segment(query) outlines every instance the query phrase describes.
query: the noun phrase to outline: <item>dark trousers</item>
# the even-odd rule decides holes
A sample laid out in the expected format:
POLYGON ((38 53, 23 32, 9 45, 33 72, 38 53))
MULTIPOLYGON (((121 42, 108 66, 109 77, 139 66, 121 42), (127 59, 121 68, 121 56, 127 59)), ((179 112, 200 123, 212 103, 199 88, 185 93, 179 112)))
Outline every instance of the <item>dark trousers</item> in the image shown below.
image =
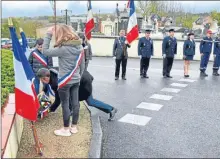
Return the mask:
POLYGON ((204 53, 201 57, 200 68, 201 72, 205 72, 206 71, 210 56, 210 54, 208 53, 204 53))
POLYGON ((220 55, 217 55, 214 59, 213 70, 217 70, 218 72, 220 65, 220 55))
POLYGON ((140 75, 142 75, 146 76, 147 71, 149 67, 150 59, 151 58, 143 57, 142 57, 140 61, 140 75))
POLYGON ((171 75, 170 74, 170 72, 172 68, 174 58, 172 57, 165 57, 167 58, 163 58, 163 76, 171 75))
POLYGON ((96 108, 106 113, 110 113, 113 109, 113 107, 108 104, 107 104, 96 99, 95 100, 91 94, 86 101, 88 105, 96 108))
POLYGON ((120 70, 120 66, 122 63, 122 77, 125 77, 126 73, 127 59, 123 57, 122 59, 117 59, 115 60, 116 62, 115 77, 119 77, 120 70))
POLYGON ((70 122, 70 118, 72 114, 72 124, 75 125, 77 124, 79 116, 79 100, 78 95, 79 87, 79 83, 75 83, 77 84, 68 84, 64 86, 58 90, 61 102, 63 117, 64 127, 69 127, 70 122), (72 109, 72 113, 71 115, 71 111, 72 109), (70 102, 71 100, 71 104, 70 102))

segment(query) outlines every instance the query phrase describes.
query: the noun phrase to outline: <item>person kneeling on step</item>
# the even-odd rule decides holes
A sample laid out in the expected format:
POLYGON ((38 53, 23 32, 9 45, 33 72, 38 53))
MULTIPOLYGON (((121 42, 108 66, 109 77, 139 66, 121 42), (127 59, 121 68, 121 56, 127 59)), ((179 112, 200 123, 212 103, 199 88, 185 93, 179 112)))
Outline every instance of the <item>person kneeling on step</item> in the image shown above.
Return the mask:
POLYGON ((88 71, 84 71, 82 76, 81 78, 79 90, 79 101, 83 101, 85 100, 89 106, 94 107, 104 112, 109 114, 110 115, 108 120, 110 121, 114 118, 115 114, 116 112, 117 114, 117 109, 111 106, 110 105, 93 98, 92 91, 92 83, 94 78, 93 77, 88 71))
POLYGON ((38 69, 37 76, 34 81, 34 85, 35 89, 38 99, 39 103, 40 103, 40 107, 38 113, 38 118, 42 119, 43 118, 47 115, 52 104, 54 103, 55 99, 55 94, 51 87, 49 83, 50 81, 50 72, 49 70, 45 68, 38 69))

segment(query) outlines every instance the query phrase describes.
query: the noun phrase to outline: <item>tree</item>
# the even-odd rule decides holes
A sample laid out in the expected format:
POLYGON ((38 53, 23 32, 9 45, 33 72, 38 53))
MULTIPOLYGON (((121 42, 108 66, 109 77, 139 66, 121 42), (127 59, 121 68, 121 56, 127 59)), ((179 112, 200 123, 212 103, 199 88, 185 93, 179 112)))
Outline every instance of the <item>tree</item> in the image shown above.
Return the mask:
POLYGON ((220 12, 218 12, 215 10, 211 12, 211 16, 213 19, 214 21, 214 19, 218 21, 218 26, 220 26, 220 12))

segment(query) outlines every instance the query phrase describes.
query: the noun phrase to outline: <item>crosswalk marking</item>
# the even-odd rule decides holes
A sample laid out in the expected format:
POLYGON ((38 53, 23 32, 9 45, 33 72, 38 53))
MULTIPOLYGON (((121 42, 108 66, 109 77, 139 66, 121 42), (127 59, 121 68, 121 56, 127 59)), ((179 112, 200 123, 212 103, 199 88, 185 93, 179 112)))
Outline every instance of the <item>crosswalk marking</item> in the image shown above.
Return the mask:
POLYGON ((158 111, 164 106, 160 104, 148 103, 143 102, 141 103, 136 107, 140 109, 145 109, 149 110, 158 111))
POLYGON ((181 79, 178 81, 183 82, 188 82, 192 83, 196 81, 197 80, 187 79, 181 79))
POLYGON ((181 91, 180 89, 170 88, 164 88, 160 91, 167 92, 177 93, 181 91))
POLYGON ((150 98, 164 100, 168 100, 172 99, 173 96, 163 95, 157 94, 153 94, 150 98))
POLYGON ((171 86, 180 87, 186 87, 188 84, 175 83, 172 83, 171 86))
POLYGON ((117 121, 121 122, 128 123, 136 125, 145 126, 151 119, 151 117, 144 116, 132 114, 126 114, 126 115, 122 117, 122 118, 117 121))

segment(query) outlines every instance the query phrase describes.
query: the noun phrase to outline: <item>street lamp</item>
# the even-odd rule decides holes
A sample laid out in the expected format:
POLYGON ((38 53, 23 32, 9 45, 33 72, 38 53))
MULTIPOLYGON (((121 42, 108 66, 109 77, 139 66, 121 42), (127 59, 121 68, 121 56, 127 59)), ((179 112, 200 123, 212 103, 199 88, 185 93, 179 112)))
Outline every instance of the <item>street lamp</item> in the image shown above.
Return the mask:
POLYGON ((72 12, 71 10, 64 9, 66 10, 62 10, 61 9, 61 13, 63 13, 63 11, 65 12, 66 20, 66 26, 67 24, 68 19, 67 21, 68 13, 69 12, 73 13, 72 12))

